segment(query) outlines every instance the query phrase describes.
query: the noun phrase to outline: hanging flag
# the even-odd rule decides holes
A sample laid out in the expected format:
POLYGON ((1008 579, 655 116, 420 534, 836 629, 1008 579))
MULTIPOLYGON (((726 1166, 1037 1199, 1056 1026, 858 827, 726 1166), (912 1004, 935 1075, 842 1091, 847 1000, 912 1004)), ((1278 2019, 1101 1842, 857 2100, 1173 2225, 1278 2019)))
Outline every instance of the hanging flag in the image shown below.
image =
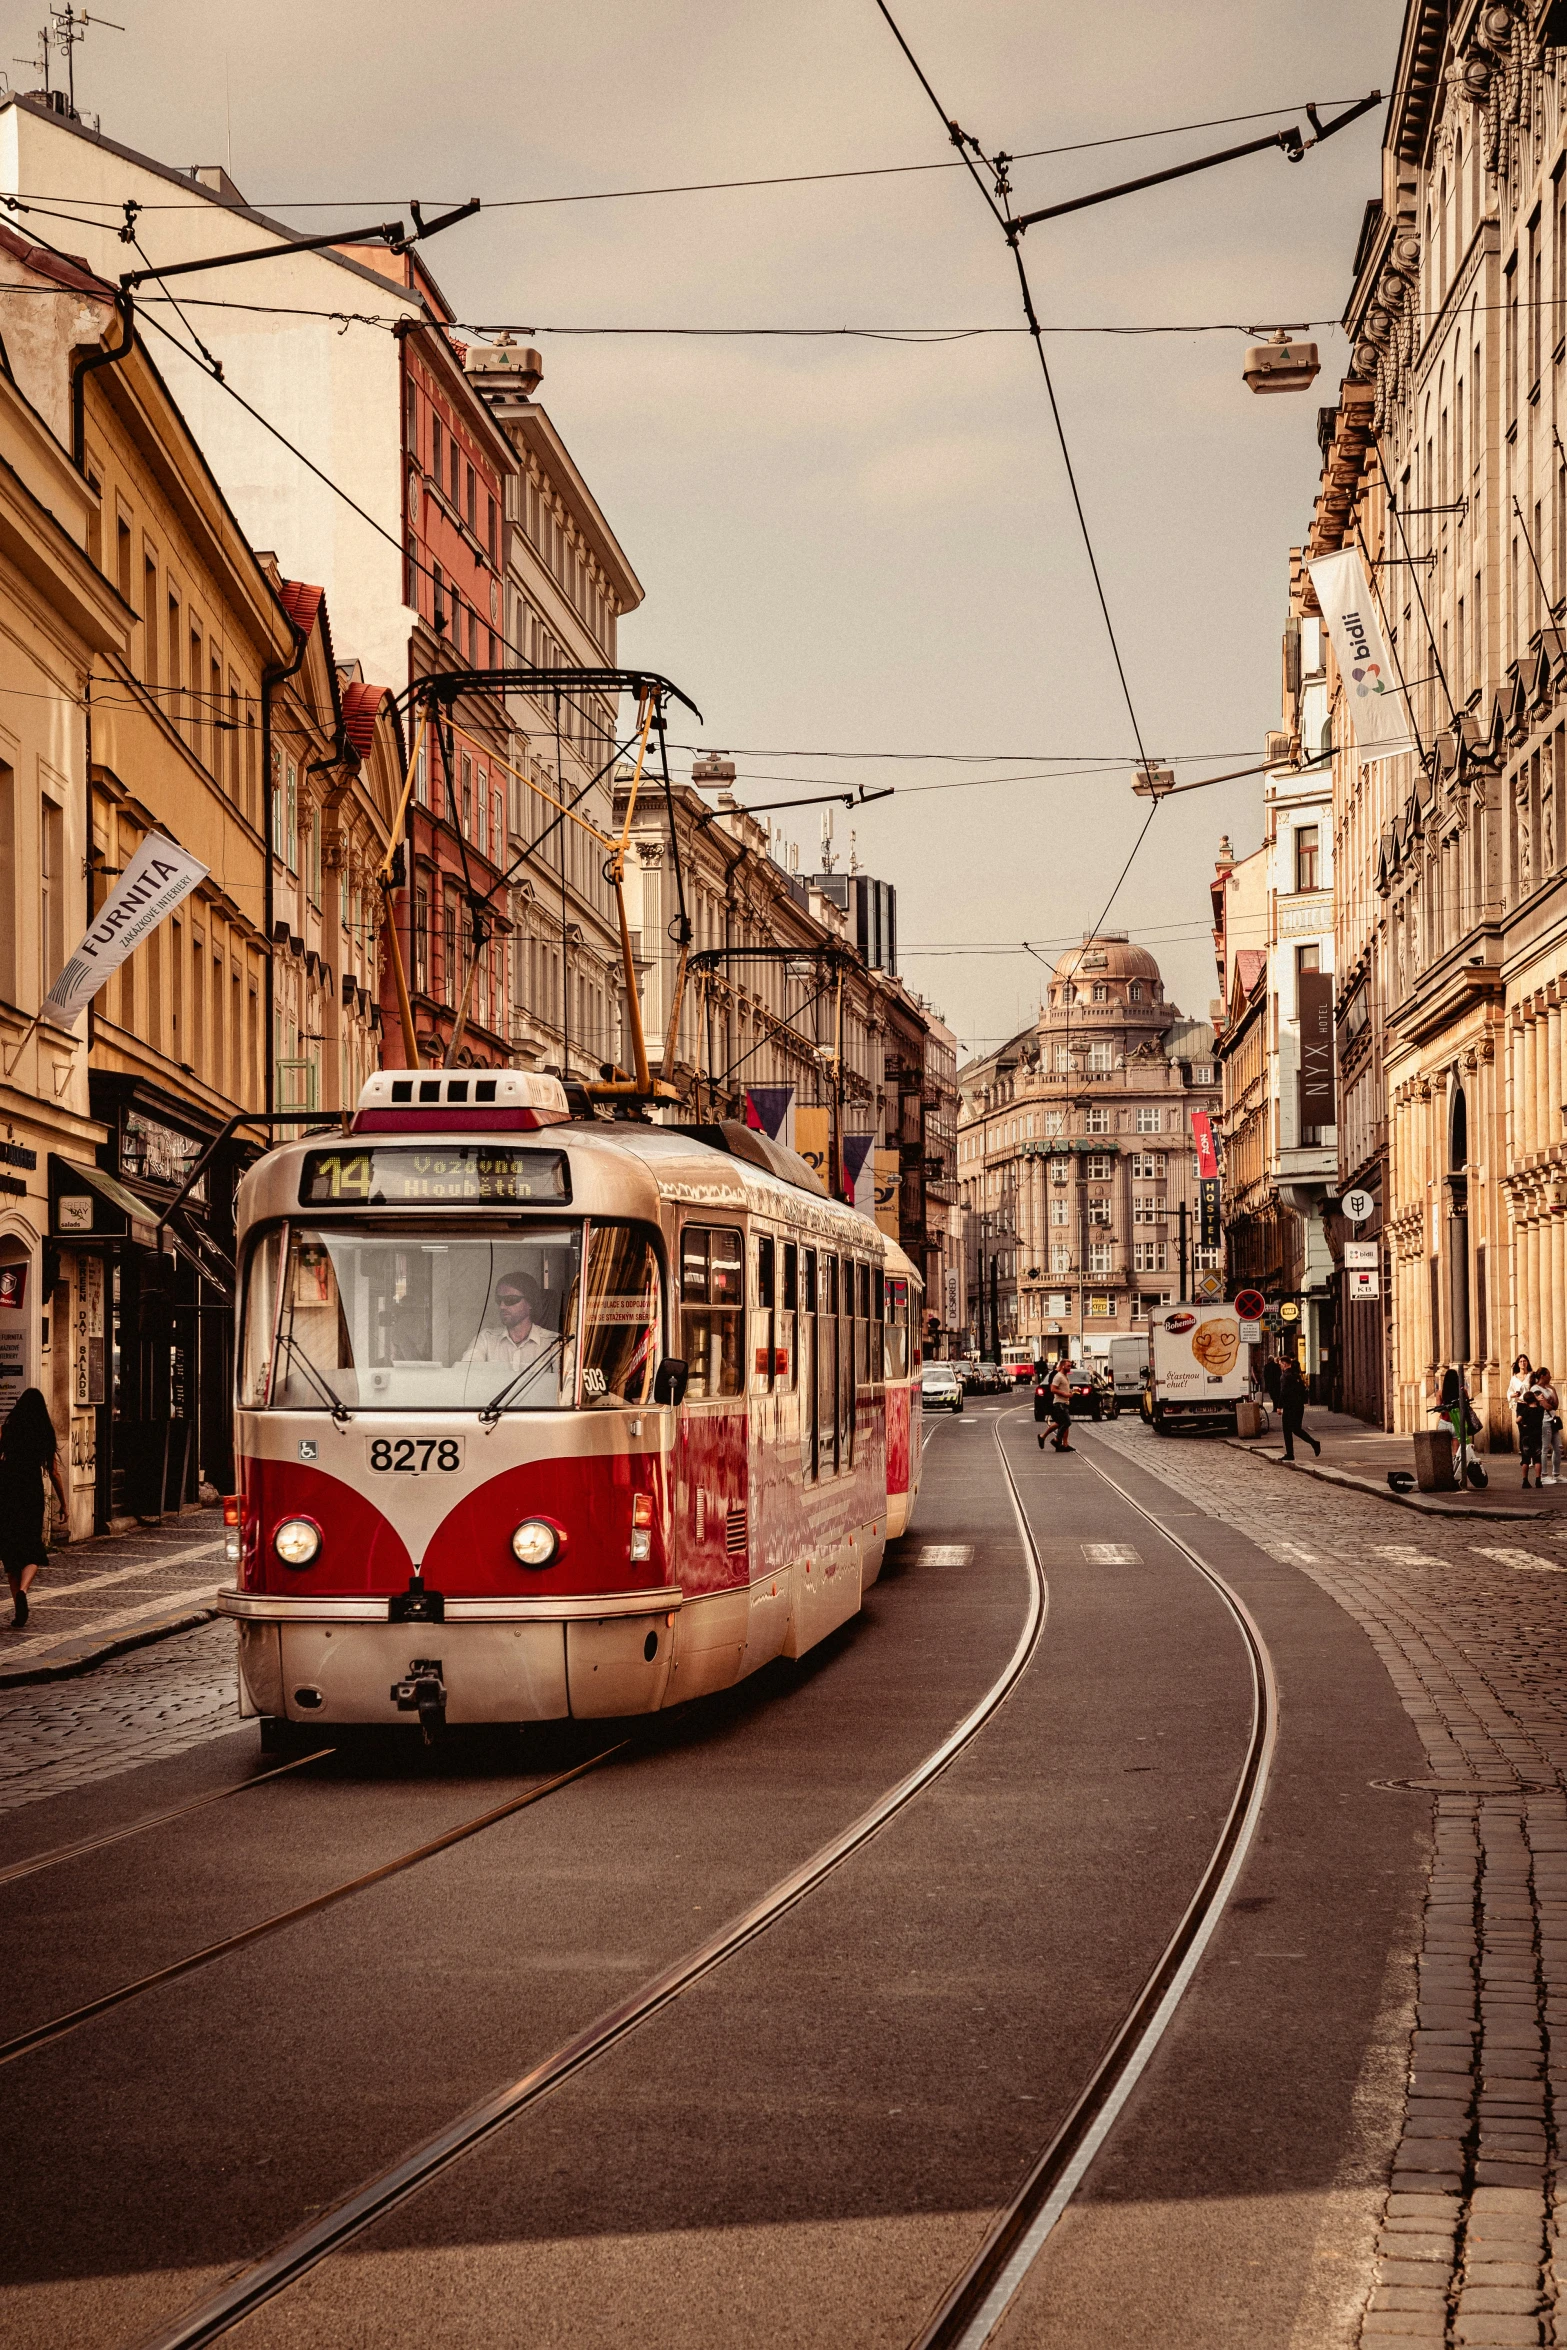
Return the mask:
POLYGON ((1396 669, 1386 647, 1377 610, 1358 551, 1346 550, 1308 561, 1307 567, 1328 629, 1343 683, 1344 705, 1353 728, 1356 748, 1362 761, 1382 760, 1416 748, 1416 739, 1396 669))
POLYGON ((1210 1116, 1206 1112, 1195 1110, 1190 1115, 1199 1176, 1203 1180, 1216 1178, 1219 1172, 1210 1116))
POLYGON ((796 1089, 792 1086, 755 1086, 745 1090, 746 1125, 791 1148, 790 1129, 796 1089))
POLYGON ((794 1112, 795 1149, 806 1161, 827 1189, 831 1189, 829 1164, 831 1112, 826 1106, 798 1106, 794 1112))
POLYGON ((101 987, 137 946, 206 876, 209 869, 183 849, 158 834, 147 836, 107 897, 99 913, 49 991, 43 1013, 69 1028, 101 987))
POLYGON ((876 1225, 885 1234, 895 1240, 899 1238, 900 1177, 899 1154, 897 1147, 877 1147, 872 1154, 874 1167, 874 1212, 876 1225))
POLYGON ((844 1164, 844 1194, 858 1212, 874 1220, 875 1208, 875 1194, 874 1133, 845 1134, 842 1145, 844 1164))

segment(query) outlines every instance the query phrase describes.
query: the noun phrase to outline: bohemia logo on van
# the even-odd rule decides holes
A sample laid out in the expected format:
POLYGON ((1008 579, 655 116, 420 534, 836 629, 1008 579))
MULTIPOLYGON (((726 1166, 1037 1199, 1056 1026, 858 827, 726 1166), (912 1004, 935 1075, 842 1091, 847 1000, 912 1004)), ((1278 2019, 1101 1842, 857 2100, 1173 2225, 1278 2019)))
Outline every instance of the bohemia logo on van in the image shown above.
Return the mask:
POLYGON ((1371 694, 1381 695, 1387 691, 1386 684, 1382 678, 1380 664, 1370 660, 1370 646, 1365 627, 1356 611, 1343 614, 1342 624, 1350 641, 1352 652, 1362 665, 1352 668, 1358 699, 1371 694))
POLYGON ((1192 1313, 1175 1313, 1166 1316, 1164 1326, 1167 1332, 1173 1334, 1181 1334, 1190 1330, 1195 1326, 1197 1316, 1192 1313))

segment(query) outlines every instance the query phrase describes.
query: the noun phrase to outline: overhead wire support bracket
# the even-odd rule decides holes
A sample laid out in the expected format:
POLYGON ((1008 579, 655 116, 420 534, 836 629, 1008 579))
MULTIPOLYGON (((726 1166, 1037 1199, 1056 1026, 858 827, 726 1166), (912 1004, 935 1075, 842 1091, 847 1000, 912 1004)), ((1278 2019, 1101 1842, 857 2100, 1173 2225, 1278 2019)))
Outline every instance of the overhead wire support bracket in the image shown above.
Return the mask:
POLYGON ((337 246, 383 242, 395 253, 403 253, 422 240, 479 211, 482 200, 475 198, 426 224, 418 201, 409 204, 416 228, 411 237, 401 219, 357 229, 338 230, 308 237, 289 237, 272 245, 121 273, 121 287, 132 291, 146 282, 280 258, 301 252, 326 250, 337 246))
POLYGON ((1293 163, 1302 160, 1307 152, 1381 102, 1382 92, 1376 90, 1325 124, 1312 104, 1305 109, 1316 136, 1303 140, 1298 124, 1211 154, 1016 217, 1009 223, 1009 240, 1015 242, 1031 226, 1187 176, 1276 147, 1293 163))

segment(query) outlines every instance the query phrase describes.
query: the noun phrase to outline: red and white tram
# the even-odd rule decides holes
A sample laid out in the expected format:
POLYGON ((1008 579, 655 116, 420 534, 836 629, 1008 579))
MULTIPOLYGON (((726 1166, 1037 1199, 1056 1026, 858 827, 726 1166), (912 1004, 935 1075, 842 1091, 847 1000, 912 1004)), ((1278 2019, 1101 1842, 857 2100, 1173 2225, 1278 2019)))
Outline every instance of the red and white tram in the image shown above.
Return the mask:
POLYGON ((521 1074, 387 1073, 368 1081, 351 1131, 273 1149, 247 1174, 238 1199, 242 1292, 233 1527, 241 1703, 277 1747, 295 1724, 501 1722, 640 1714, 726 1687, 777 1656, 799 1657, 854 1613, 912 1512, 918 1483, 920 1282, 911 1261, 867 1220, 829 1199, 801 1160, 747 1129, 571 1120, 559 1081, 521 1074))

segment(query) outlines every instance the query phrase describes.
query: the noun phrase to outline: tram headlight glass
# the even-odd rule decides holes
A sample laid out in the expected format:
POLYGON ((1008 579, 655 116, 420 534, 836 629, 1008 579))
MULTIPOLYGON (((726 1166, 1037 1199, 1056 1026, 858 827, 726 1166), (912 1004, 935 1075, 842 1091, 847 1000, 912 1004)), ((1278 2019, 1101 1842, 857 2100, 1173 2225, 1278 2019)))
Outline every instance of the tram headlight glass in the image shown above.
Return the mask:
POLYGON ((291 1568, 304 1568, 311 1564, 320 1552, 322 1541, 320 1528, 309 1518, 297 1517, 286 1520, 277 1527, 273 1539, 273 1547, 280 1560, 291 1568))
POLYGON ((546 1568, 553 1562, 559 1549, 559 1539, 556 1529, 544 1520, 533 1518, 519 1523, 511 1538, 511 1550, 519 1564, 534 1569, 546 1568))

